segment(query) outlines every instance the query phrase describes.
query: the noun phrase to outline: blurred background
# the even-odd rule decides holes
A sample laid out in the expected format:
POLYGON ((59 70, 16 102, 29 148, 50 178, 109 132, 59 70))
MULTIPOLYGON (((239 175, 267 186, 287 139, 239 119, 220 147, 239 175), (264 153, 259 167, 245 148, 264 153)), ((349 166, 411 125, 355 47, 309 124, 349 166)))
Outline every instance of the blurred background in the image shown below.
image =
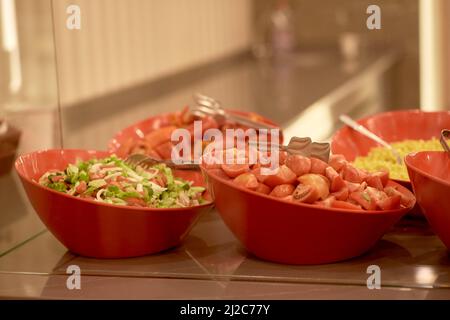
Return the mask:
MULTIPOLYGON (((314 1, 310 0, 193 0, 130 0, 55 0, 2 0, 0 70, 0 114, 13 124, 19 117, 22 126, 42 131, 54 129, 58 124, 37 129, 38 124, 49 120, 58 104, 58 92, 62 108, 63 134, 68 146, 82 146, 88 141, 73 138, 70 129, 88 130, 84 138, 91 141, 89 126, 94 125, 97 135, 104 132, 104 139, 91 147, 101 147, 116 129, 158 111, 180 108, 190 102, 193 90, 201 90, 221 100, 224 104, 237 108, 254 109, 284 124, 354 76, 360 76, 383 58, 384 65, 375 70, 383 80, 375 85, 380 89, 378 103, 388 108, 443 108, 448 105, 444 88, 446 81, 445 53, 448 43, 445 24, 448 4, 444 1, 386 0, 379 1, 337 0, 314 1), (381 12, 381 29, 369 30, 366 24, 369 5, 377 5, 381 12), (80 10, 80 29, 68 29, 66 24, 71 14, 67 11, 70 5, 77 5, 80 10), (428 42, 428 47, 421 52, 420 42, 428 42), (420 61, 425 62, 428 69, 422 71, 420 61), (100 118, 109 118, 110 122, 99 123, 100 118), (290 51, 291 57, 277 58, 290 51), (286 110, 284 118, 278 110, 286 110), (146 108, 136 107, 146 103, 146 108), (425 87, 428 81, 432 88, 425 87)), ((60 141, 57 132, 29 143, 30 148, 48 147, 60 141)), ((367 104, 362 111, 373 112, 367 104)), ((324 139, 328 132, 317 136, 324 139)))

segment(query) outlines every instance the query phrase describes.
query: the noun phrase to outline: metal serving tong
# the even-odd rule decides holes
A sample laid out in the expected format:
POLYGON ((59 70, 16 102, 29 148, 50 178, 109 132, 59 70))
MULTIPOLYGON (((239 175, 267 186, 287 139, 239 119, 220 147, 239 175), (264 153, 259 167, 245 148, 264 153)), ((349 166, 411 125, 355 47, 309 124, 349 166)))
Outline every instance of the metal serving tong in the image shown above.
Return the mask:
POLYGON ((442 146, 449 156, 450 156, 450 148, 446 140, 450 138, 450 130, 446 129, 445 129, 441 131, 441 133, 440 142, 442 146))
MULTIPOLYGON (((257 142, 249 142, 250 146, 256 146, 261 151, 266 151, 272 148, 279 148, 279 150, 285 151, 291 154, 296 154, 304 156, 317 158, 323 161, 328 162, 330 154, 330 143, 320 143, 314 142, 308 137, 304 138, 294 137, 290 139, 288 146, 268 143, 258 146, 257 142)), ((154 158, 154 157, 143 154, 132 154, 125 159, 125 163, 133 167, 140 166, 147 170, 152 166, 158 164, 164 164, 171 168, 179 170, 199 170, 200 168, 199 164, 190 162, 178 164, 170 160, 163 160, 154 158)))
MULTIPOLYGON (((311 138, 307 137, 292 137, 289 142, 287 146, 282 145, 278 144, 267 143, 266 149, 270 150, 269 149, 273 147, 277 148, 290 154, 301 155, 307 157, 313 157, 319 159, 328 163, 330 155, 330 144, 326 143, 312 142, 311 138)), ((249 144, 252 145, 257 145, 257 143, 250 141, 249 144)), ((259 150, 264 151, 262 146, 259 144, 259 150)))
POLYGON ((148 169, 154 165, 159 164, 164 164, 168 167, 179 170, 200 170, 199 164, 189 162, 187 163, 183 163, 179 164, 169 160, 156 159, 154 157, 143 154, 131 154, 125 159, 125 163, 129 165, 134 167, 139 166, 143 167, 144 169, 148 169))
POLYGON ((216 122, 220 125, 224 124, 228 121, 234 122, 251 128, 260 129, 278 129, 277 127, 272 125, 252 120, 246 117, 237 115, 235 114, 229 113, 222 107, 220 102, 210 97, 206 96, 202 94, 197 93, 192 96, 197 105, 190 107, 190 113, 196 116, 202 117, 205 116, 209 116, 213 117, 216 122))

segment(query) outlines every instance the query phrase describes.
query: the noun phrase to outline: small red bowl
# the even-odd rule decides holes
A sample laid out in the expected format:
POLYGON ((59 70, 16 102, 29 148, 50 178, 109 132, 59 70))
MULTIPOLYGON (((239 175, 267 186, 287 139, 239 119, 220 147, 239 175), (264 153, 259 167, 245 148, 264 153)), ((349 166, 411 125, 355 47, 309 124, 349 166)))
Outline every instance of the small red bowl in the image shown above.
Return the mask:
MULTIPOLYGON (((425 112, 418 110, 406 110, 381 113, 361 119, 358 122, 388 142, 395 142, 410 139, 430 139, 434 137, 439 138, 442 129, 450 127, 450 111, 425 112)), ((377 143, 346 126, 336 132, 332 139, 331 146, 332 153, 337 154, 343 154, 347 160, 352 161, 358 156, 363 156, 367 155, 371 148, 379 146, 377 143)), ((410 188, 410 181, 395 180, 398 182, 410 188)))
POLYGON ((450 249, 450 203, 449 199, 450 193, 450 158, 445 152, 431 151, 429 152, 418 152, 406 156, 405 161, 414 192, 418 203, 431 226, 436 233, 445 245, 450 249))
MULTIPOLYGON (((134 124, 118 132, 108 143, 108 150, 113 153, 114 153, 120 157, 128 156, 124 150, 128 150, 128 146, 135 141, 141 140, 144 136, 150 132, 163 127, 171 125, 173 120, 179 112, 175 112, 173 113, 166 113, 154 116, 134 124)), ((237 110, 227 110, 227 112, 246 117, 255 119, 255 118, 264 123, 278 127, 280 127, 270 120, 262 116, 252 112, 248 112, 237 110)), ((283 134, 280 129, 280 143, 283 143, 283 134)))
MULTIPOLYGON (((216 207, 225 223, 248 251, 260 258, 271 261, 290 264, 318 264, 329 263, 347 259, 358 256, 370 249, 401 217, 413 207, 387 211, 350 211, 292 202, 281 200, 237 186, 232 181, 228 181, 202 167, 203 172, 207 180, 209 191, 214 199, 216 207)), ((397 186, 402 193, 413 198, 415 197, 409 190, 390 180, 388 184, 397 186)))
MULTIPOLYGON (((75 163, 77 159, 86 160, 93 158, 102 158, 108 156, 109 152, 99 151, 73 150, 47 150, 35 152, 20 156, 15 162, 15 166, 30 201, 42 221, 58 240, 74 253, 88 257, 103 258, 120 258, 146 255, 162 251, 180 244, 200 215, 213 207, 212 203, 193 207, 160 209, 110 205, 87 199, 83 199, 52 190, 37 183, 38 179, 47 171, 53 169, 63 169, 70 163, 75 163)), ((202 172, 184 171, 182 176, 178 171, 176 175, 188 180, 194 181, 194 185, 203 185, 202 172)))

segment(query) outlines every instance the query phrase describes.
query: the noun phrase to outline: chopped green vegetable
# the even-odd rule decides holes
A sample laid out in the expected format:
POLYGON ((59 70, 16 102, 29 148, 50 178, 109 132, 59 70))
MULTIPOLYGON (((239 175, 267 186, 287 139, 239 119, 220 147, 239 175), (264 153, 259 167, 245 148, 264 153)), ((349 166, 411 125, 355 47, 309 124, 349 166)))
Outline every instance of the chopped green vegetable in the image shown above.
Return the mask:
POLYGON ((202 187, 192 186, 192 182, 186 181, 174 176, 171 169, 163 164, 158 164, 147 170, 141 167, 132 168, 121 159, 113 155, 103 159, 93 159, 86 161, 79 160, 74 164, 70 164, 62 171, 53 170, 46 173, 40 178, 39 183, 57 191, 66 193, 77 197, 90 198, 94 200, 111 204, 143 206, 159 208, 186 207, 206 203, 201 195, 206 189, 202 187))
POLYGON ((67 186, 62 182, 57 182, 53 183, 49 183, 47 186, 52 189, 57 190, 55 191, 66 192, 67 190, 67 186))
POLYGON ((98 179, 96 180, 91 180, 88 184, 88 186, 92 187, 96 189, 100 188, 108 184, 107 183, 104 179, 98 179))

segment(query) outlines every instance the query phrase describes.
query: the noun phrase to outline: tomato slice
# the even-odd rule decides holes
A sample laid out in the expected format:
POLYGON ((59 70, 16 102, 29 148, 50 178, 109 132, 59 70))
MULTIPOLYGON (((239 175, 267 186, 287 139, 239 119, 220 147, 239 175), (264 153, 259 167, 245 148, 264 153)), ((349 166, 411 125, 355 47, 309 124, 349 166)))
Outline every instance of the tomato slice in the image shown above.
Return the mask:
POLYGON ((294 191, 292 195, 294 201, 311 204, 315 202, 320 199, 319 193, 318 193, 317 189, 311 186, 302 184, 299 184, 294 191))
POLYGON ((125 200, 127 203, 127 205, 138 207, 145 207, 147 206, 144 200, 139 198, 126 198, 125 200))
POLYGON ((349 164, 348 163, 342 171, 344 181, 345 180, 354 183, 359 183, 363 182, 363 179, 359 172, 356 168, 349 164))
POLYGON ((270 194, 272 190, 271 189, 271 188, 266 185, 262 183, 259 183, 258 186, 255 191, 259 193, 266 194, 270 194))
POLYGON ((87 187, 87 183, 84 181, 80 181, 79 185, 75 188, 75 191, 79 194, 80 194, 86 191, 87 187))
POLYGON ((366 182, 360 183, 362 184, 349 182, 348 181, 344 181, 346 185, 349 190, 350 193, 354 192, 361 191, 365 190, 367 184, 366 182))
POLYGON ((330 194, 336 198, 336 200, 346 201, 347 200, 349 195, 349 191, 348 188, 344 187, 338 191, 336 191, 330 194))
MULTIPOLYGON (((54 175, 56 176, 51 176, 50 180, 55 183, 56 182, 64 181, 64 179, 65 179, 63 175, 54 175)), ((95 174, 89 173, 90 177, 94 177, 95 178, 90 178, 94 180, 97 179, 103 178, 106 175, 101 176, 101 177, 95 174)))
POLYGON ((328 166, 329 165, 325 162, 319 159, 315 158, 311 157, 313 158, 310 158, 311 162, 311 168, 310 173, 325 175, 325 171, 328 166))
POLYGON ((288 168, 289 168, 298 176, 309 173, 311 169, 311 159, 308 158, 300 155, 288 155, 285 163, 288 168))
POLYGON ((264 183, 268 176, 269 175, 262 175, 261 172, 261 167, 259 166, 251 170, 251 174, 252 172, 257 178, 259 182, 264 183))
POLYGON ((394 195, 378 202, 377 203, 378 207, 383 210, 393 210, 401 208, 401 196, 399 195, 394 195))
POLYGON ((185 106, 181 111, 178 118, 176 119, 176 123, 181 126, 182 125, 188 124, 193 122, 195 120, 195 116, 193 115, 192 114, 189 109, 189 106, 185 106))
POLYGON ((270 187, 274 187, 278 185, 285 184, 294 184, 296 180, 297 177, 294 172, 285 165, 283 165, 278 168, 278 172, 274 175, 269 175, 265 178, 263 182, 270 187))
POLYGON ((255 190, 258 188, 259 184, 257 179, 255 175, 251 173, 243 173, 235 178, 233 181, 235 184, 248 189, 255 190))
POLYGON ((316 189, 319 199, 324 199, 328 197, 329 193, 329 183, 327 178, 319 174, 306 174, 299 177, 298 180, 302 185, 307 185, 315 189, 316 189))
POLYGON ((240 175, 249 171, 250 169, 248 164, 222 164, 221 167, 224 172, 231 178, 234 178, 240 175))
POLYGON ((325 199, 321 201, 316 202, 316 204, 321 205, 327 207, 331 207, 334 201, 336 201, 336 200, 334 196, 330 196, 325 199))
POLYGON ((167 179, 165 175, 161 173, 158 173, 154 178, 149 181, 151 181, 157 184, 162 187, 166 187, 167 181, 167 179))
MULTIPOLYGON (((89 172, 89 177, 91 180, 102 179, 106 176, 106 173, 104 172, 96 172, 98 173, 89 172)), ((63 177, 61 176, 57 176, 52 178, 53 182, 57 177, 63 177)))
POLYGON ((337 192, 344 189, 348 189, 346 182, 342 179, 342 177, 338 175, 339 176, 334 177, 331 181, 330 191, 333 192, 337 192))
POLYGON ((272 196, 279 198, 283 198, 288 196, 292 194, 294 192, 295 188, 295 186, 291 184, 284 184, 276 186, 272 191, 271 191, 269 195, 272 196))
POLYGON ((157 152, 162 159, 171 159, 171 156, 173 145, 171 141, 167 141, 155 147, 156 152, 157 152))
POLYGON ((279 154, 279 165, 287 164, 286 163, 286 161, 288 157, 288 155, 286 151, 280 151, 279 154))
POLYGON ((372 174, 368 176, 365 181, 366 181, 368 186, 375 188, 382 191, 384 190, 384 187, 380 176, 372 174))
POLYGON ((328 166, 325 171, 325 176, 331 181, 336 177, 340 175, 338 173, 333 167, 329 166, 328 166))
POLYGON ((387 171, 382 170, 371 174, 371 176, 374 176, 379 177, 384 188, 387 184, 389 180, 389 172, 387 171))
POLYGON ((329 161, 329 165, 338 172, 340 172, 347 164, 347 162, 344 156, 342 155, 331 155, 329 161))
POLYGON ((357 168, 356 169, 360 177, 363 181, 365 181, 369 175, 369 173, 367 171, 357 168))
POLYGON ((349 198, 350 199, 354 200, 357 204, 361 205, 364 209, 369 210, 376 210, 377 206, 376 202, 374 201, 366 191, 356 191, 358 192, 354 192, 350 193, 349 198))
MULTIPOLYGON (((330 166, 331 167, 327 167, 326 172, 325 171, 327 177, 330 181, 331 183, 330 188, 330 192, 337 192, 344 189, 347 189, 346 184, 342 177, 337 172, 334 168, 330 166)), ((348 189, 347 192, 348 194, 348 189)))
POLYGON ((148 148, 153 148, 167 141, 171 141, 171 135, 174 130, 178 128, 174 126, 166 126, 168 127, 163 127, 156 130, 152 131, 145 135, 144 139, 146 140, 148 148))
MULTIPOLYGON (((219 126, 216 120, 210 116, 206 116, 201 119, 202 123, 202 133, 203 133, 207 130, 213 128, 219 128, 219 126)), ((194 136, 194 123, 192 123, 185 126, 183 127, 190 132, 191 136, 194 136)))
POLYGON ((414 202, 414 198, 409 197, 406 195, 397 190, 395 187, 391 186, 384 188, 385 193, 389 196, 393 196, 398 195, 401 197, 401 205, 402 205, 406 207, 411 207, 414 202))
POLYGON ((365 191, 370 197, 376 203, 385 199, 388 198, 388 197, 384 191, 381 191, 378 189, 368 186, 365 191))
POLYGON ((362 210, 362 208, 360 205, 356 205, 345 201, 336 200, 332 202, 331 207, 333 208, 349 210, 362 210))

